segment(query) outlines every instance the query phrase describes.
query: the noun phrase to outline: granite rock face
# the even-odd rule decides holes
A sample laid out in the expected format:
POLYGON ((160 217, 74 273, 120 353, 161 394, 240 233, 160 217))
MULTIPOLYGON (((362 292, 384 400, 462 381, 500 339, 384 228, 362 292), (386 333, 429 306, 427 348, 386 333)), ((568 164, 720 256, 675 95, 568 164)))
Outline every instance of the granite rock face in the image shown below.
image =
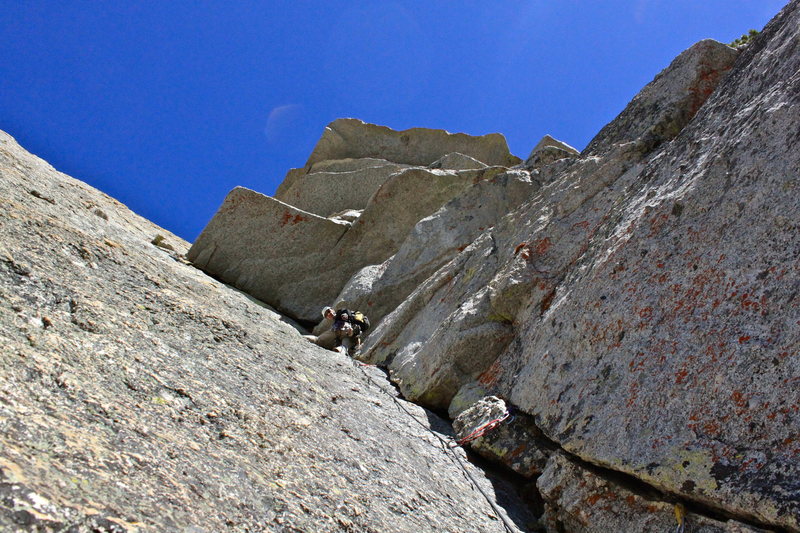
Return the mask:
MULTIPOLYGON (((800 193, 800 1, 794 0, 742 51, 706 39, 679 55, 581 152, 546 136, 521 165, 494 136, 477 138, 419 129, 398 132, 346 118, 330 124, 304 168, 290 171, 275 199, 235 189, 188 254, 195 264, 303 321, 317 321, 320 306, 336 303, 366 311, 373 323, 360 358, 384 367, 405 398, 450 414, 459 438, 483 433, 463 445, 509 472, 531 492, 530 511, 541 517, 537 531, 670 531, 682 520, 689 531, 800 531, 798 411, 800 403, 800 193), (356 200, 330 193, 337 180, 363 183, 370 193, 356 200)), ((225 519, 242 528, 267 520, 270 527, 320 530, 502 530, 482 503, 468 497, 464 478, 444 464, 445 442, 416 423, 388 418, 387 388, 374 367, 359 374, 349 360, 305 344, 287 319, 181 263, 185 243, 130 214, 120 206, 60 176, 40 179, 53 172, 5 140, 4 172, 16 181, 4 198, 12 246, 0 249, 5 306, 2 336, 14 349, 5 358, 1 402, 9 452, 0 455, 2 500, 26 512, 12 520, 34 519, 39 513, 129 525, 139 515, 152 519, 165 480, 183 487, 177 468, 191 462, 189 487, 168 511, 167 528, 186 519, 180 506, 200 495, 213 507, 231 509, 225 519), (79 481, 86 465, 126 465, 145 486, 141 512, 114 505, 93 513, 104 494, 79 481), (66 272, 79 266, 93 276, 87 287, 74 272, 45 279, 37 271, 66 272), (91 453, 72 453, 73 443, 96 434, 91 453), (77 410, 80 431, 67 423, 59 402, 77 410), (198 451, 185 443, 191 430, 205 437, 198 451), (437 519, 450 511, 441 494, 459 510, 454 521, 437 519), (236 465, 245 473, 224 477, 221 465, 236 465), (79 199, 61 200, 68 182, 79 199), (145 414, 122 419, 132 404, 145 414), (257 457, 254 445, 275 453, 257 457), (375 460, 390 447, 391 461, 375 460)), ((118 471, 108 466, 92 482, 102 487, 118 471)), ((526 518, 511 518, 515 528, 533 527, 526 518)))
MULTIPOLYGON (((703 41, 682 54, 641 92, 646 96, 634 100, 600 135, 619 142, 611 145, 593 144, 594 155, 569 162, 562 169, 560 160, 552 162, 562 172, 516 210, 503 218, 463 252, 474 257, 455 258, 431 277, 442 281, 433 285, 427 282, 419 285, 370 337, 366 358, 388 364, 401 389, 410 398, 440 408, 446 408, 460 387, 477 379, 493 379, 484 374, 515 337, 518 324, 524 324, 534 308, 539 311, 551 304, 556 287, 585 252, 596 231, 619 196, 611 187, 618 180, 635 179, 650 147, 667 141, 681 131, 660 127, 665 116, 676 117, 673 123, 683 125, 690 115, 685 108, 697 104, 693 99, 677 98, 672 91, 694 95, 692 88, 708 77, 708 64, 725 73, 731 66, 730 48, 722 44, 703 41), (426 325, 419 329, 416 318, 401 310, 414 309, 426 325), (636 132, 628 132, 625 127, 634 123, 636 132)), ((548 168, 540 168, 537 175, 547 174, 548 168)))
POLYGON ((502 217, 532 196, 539 187, 538 176, 521 170, 506 170, 495 166, 491 174, 485 173, 482 179, 451 200, 428 217, 422 218, 405 237, 396 253, 383 263, 366 267, 351 279, 336 299, 337 305, 350 308, 369 309, 371 319, 376 323, 397 307, 426 279, 449 262, 502 217))
MULTIPOLYGON (((534 519, 522 506, 502 508, 497 502, 514 495, 502 478, 489 478, 467 461, 462 449, 448 449, 449 426, 434 414, 398 398, 378 368, 357 368, 350 359, 307 343, 292 322, 260 302, 205 275, 183 259, 189 244, 138 216, 113 199, 63 174, 21 149, 11 137, 0 132, 0 479, 0 531, 149 531, 331 531, 525 531, 534 519)), ((256 213, 276 208, 280 203, 240 188, 228 199, 256 213)))
POLYGON ((566 531, 578 533, 603 533, 611 531, 637 531, 646 532, 677 531, 682 522, 685 531, 701 533, 756 533, 764 530, 733 520, 718 520, 681 508, 676 509, 676 505, 659 500, 656 493, 644 491, 634 483, 622 481, 617 482, 611 481, 602 473, 580 464, 560 454, 555 454, 548 463, 544 473, 538 480, 537 485, 545 501, 543 521, 546 532, 551 533, 566 531))
POLYGON ((356 119, 336 119, 328 125, 309 158, 305 166, 310 167, 321 161, 349 158, 382 158, 397 163, 426 166, 451 153, 457 153, 468 156, 487 165, 511 166, 520 163, 520 159, 510 154, 504 137, 499 134, 490 134, 477 137, 459 133, 454 134, 441 130, 422 128, 414 128, 402 131, 393 130, 388 127, 365 123, 356 119))
POLYGON ((311 172, 299 174, 297 178, 283 182, 276 192, 275 198, 303 210, 327 217, 346 209, 363 210, 371 197, 392 175, 410 166, 385 161, 368 159, 364 161, 375 161, 373 166, 361 166, 362 160, 343 160, 355 163, 352 170, 321 170, 317 167, 326 168, 323 164, 315 165, 311 172))
POLYGON ((508 169, 494 163, 517 164, 520 160, 509 154, 504 138, 497 134, 478 137, 418 128, 401 132, 351 119, 341 119, 329 124, 305 168, 290 170, 273 198, 251 194, 247 202, 240 201, 241 191, 234 190, 191 248, 188 258, 206 272, 259 298, 292 317, 307 323, 319 321, 319 308, 332 303, 353 276, 385 261, 395 253, 414 225, 474 184, 490 179, 508 169))
POLYGON ((500 386, 511 401, 536 417, 542 429, 565 448, 591 462, 629 473, 661 489, 762 523, 800 530, 800 445, 797 441, 800 367, 800 306, 797 300, 800 258, 798 177, 800 173, 797 73, 800 69, 800 8, 793 1, 743 53, 731 73, 680 135, 607 192, 617 197, 618 207, 607 210, 579 262, 556 287, 549 307, 520 329, 519 340, 498 362, 500 386))
POLYGON ((574 460, 626 475, 652 490, 660 502, 682 500, 709 516, 726 517, 753 526, 800 530, 800 496, 797 430, 800 329, 798 290, 800 197, 796 194, 799 171, 798 94, 800 3, 792 1, 742 53, 714 41, 702 41, 674 59, 582 153, 523 167, 537 172, 541 189, 420 283, 371 333, 363 359, 385 364, 405 396, 441 410, 457 399, 456 413, 464 410, 463 401, 478 390, 504 398, 529 416, 548 439, 574 460))
POLYGON ((327 250, 320 243, 335 242, 342 238, 350 225, 340 220, 321 217, 239 186, 229 193, 218 211, 192 247, 189 257, 194 265, 259 299, 282 309, 296 317, 317 318, 321 307, 312 300, 296 298, 296 294, 312 294, 320 297, 327 296, 317 282, 320 266, 326 262, 327 250))
POLYGON ((562 159, 573 158, 580 155, 579 151, 571 146, 546 134, 533 149, 526 160, 524 166, 529 169, 536 169, 562 159))

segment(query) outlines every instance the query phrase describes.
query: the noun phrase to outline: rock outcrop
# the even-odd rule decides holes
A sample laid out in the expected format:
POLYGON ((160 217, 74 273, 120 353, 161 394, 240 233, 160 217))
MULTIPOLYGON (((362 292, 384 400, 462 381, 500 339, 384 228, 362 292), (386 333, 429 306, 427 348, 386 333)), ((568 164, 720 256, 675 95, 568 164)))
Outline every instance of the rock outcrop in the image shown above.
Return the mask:
MULTIPOLYGON (((292 322, 258 301, 209 277, 183 260, 189 244, 136 215, 111 198, 63 174, 21 149, 11 137, 0 132, 0 499, 0 531, 72 532, 361 531, 525 531, 534 519, 521 505, 508 505, 516 493, 505 480, 487 476, 468 462, 462 449, 448 449, 449 426, 432 413, 399 399, 378 368, 357 368, 350 359, 307 343, 292 322)), ((228 200, 245 206, 255 218, 267 210, 288 207, 240 188, 228 200)), ((313 216, 299 211, 290 211, 289 228, 298 216, 313 216)))
MULTIPOLYGON (((758 523, 800 530, 800 496, 797 430, 800 393, 794 382, 800 375, 800 314, 797 302, 800 204, 796 192, 800 163, 797 131, 800 106, 797 96, 799 5, 793 1, 743 54, 727 78, 675 140, 655 152, 605 192, 610 197, 601 219, 590 218, 591 237, 578 262, 552 290, 551 301, 521 328, 517 342, 497 361, 497 385, 514 404, 534 415, 541 429, 564 447, 587 461, 631 474, 664 491, 758 523)), ((557 239, 548 231, 541 238, 557 239)))
MULTIPOLYGON (((581 152, 546 136, 523 164, 467 185, 424 218, 394 234, 391 254, 368 256, 337 296, 338 303, 364 309, 375 318, 361 359, 385 366, 405 397, 458 417, 470 432, 494 409, 481 398, 492 395, 518 413, 513 422, 471 444, 477 452, 538 483, 548 531, 654 530, 675 524, 674 503, 684 506, 688 523, 712 532, 757 529, 800 530, 800 498, 797 429, 800 329, 797 300, 800 204, 795 193, 800 166, 797 147, 800 3, 793 1, 743 51, 705 39, 678 56, 581 152)), ((372 151, 357 155, 392 160, 395 156, 372 151)), ((431 164, 426 161, 404 160, 404 164, 431 164)))
MULTIPOLYGON (((651 488, 663 501, 681 499, 715 516, 790 530, 800 529, 797 422, 800 331, 796 304, 800 207, 794 190, 798 173, 796 73, 800 70, 800 54, 797 49, 800 8, 793 1, 742 54, 717 42, 703 41, 680 55, 577 157, 556 160, 539 169, 542 189, 415 288, 371 333, 365 359, 387 365, 404 395, 433 407, 446 408, 462 388, 483 390, 506 399, 533 419, 546 437, 576 460, 626 475, 651 488)), ((585 524, 585 530, 605 531, 604 526, 585 524)))
POLYGON ((580 155, 579 151, 571 146, 546 134, 533 149, 529 155, 525 162, 525 167, 532 170, 542 167, 563 159, 576 157, 580 155))
POLYGON ((392 175, 411 166, 368 158, 324 161, 313 166, 311 172, 306 173, 304 169, 293 169, 275 193, 276 199, 304 210, 326 217, 346 209, 363 210, 371 197, 386 181, 392 175))
POLYGON ((305 165, 307 169, 321 161, 351 158, 380 158, 399 163, 421 166, 428 166, 448 154, 457 153, 468 156, 489 166, 511 166, 519 163, 520 159, 510 154, 504 137, 499 134, 490 134, 477 137, 459 133, 454 134, 441 130, 422 128, 414 128, 402 131, 396 131, 384 126, 365 123, 356 119, 338 119, 328 125, 305 165))
POLYGON ((196 527, 398 531, 531 529, 555 532, 666 531, 678 527, 703 532, 800 531, 800 387, 800 177, 800 1, 792 1, 742 50, 705 39, 679 55, 581 152, 546 135, 523 163, 510 155, 501 136, 470 137, 420 128, 399 132, 347 118, 330 124, 304 168, 291 170, 273 199, 245 189, 234 189, 187 255, 195 265, 289 315, 289 319, 187 266, 181 260, 187 244, 22 152, 8 137, 2 140, 4 239, 0 249, 1 339, 13 349, 2 355, 0 494, 7 524, 95 524, 121 528, 208 524, 196 527), (436 416, 395 398, 372 366, 356 369, 348 359, 305 344, 290 319, 316 323, 321 306, 333 303, 361 309, 373 320, 360 359, 384 367, 405 398, 450 415, 460 443, 515 478, 538 522, 496 508, 497 502, 472 496, 436 416), (161 515, 156 510, 168 485, 178 487, 161 515), (416 420, 392 418, 393 407, 416 414, 416 420), (187 514, 190 499, 201 510, 199 522, 187 514))
POLYGON ((309 323, 318 321, 320 307, 333 302, 351 278, 364 268, 382 263, 394 254, 415 224, 476 183, 490 179, 506 170, 507 166, 521 161, 509 153, 504 139, 499 133, 478 137, 419 128, 399 132, 353 119, 340 119, 328 126, 305 167, 291 170, 273 198, 248 194, 246 203, 239 188, 233 191, 189 251, 189 260, 208 273, 249 293, 298 320, 309 323), (339 217, 343 211, 354 215, 346 221, 339 217))

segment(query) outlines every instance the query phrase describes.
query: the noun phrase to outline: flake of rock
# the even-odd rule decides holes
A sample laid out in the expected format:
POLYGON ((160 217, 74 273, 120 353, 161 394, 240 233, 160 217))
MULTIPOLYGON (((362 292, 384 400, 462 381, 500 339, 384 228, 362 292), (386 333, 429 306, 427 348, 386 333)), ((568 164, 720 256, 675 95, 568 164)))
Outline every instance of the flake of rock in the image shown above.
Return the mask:
POLYGON ((515 472, 527 478, 534 478, 541 474, 554 447, 543 439, 541 433, 530 418, 522 413, 512 415, 505 401, 493 396, 487 396, 460 413, 453 423, 453 428, 459 441, 463 442, 485 458, 504 465, 515 472))

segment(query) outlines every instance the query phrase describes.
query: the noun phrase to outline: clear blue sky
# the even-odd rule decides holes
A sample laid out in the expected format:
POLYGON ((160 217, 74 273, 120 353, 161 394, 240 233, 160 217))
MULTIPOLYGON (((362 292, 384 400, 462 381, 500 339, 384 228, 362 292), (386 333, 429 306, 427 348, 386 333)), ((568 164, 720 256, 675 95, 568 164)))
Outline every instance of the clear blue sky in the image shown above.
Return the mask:
POLYGON ((542 135, 549 133, 580 149, 646 84, 680 52, 706 36, 728 43, 751 28, 759 29, 786 4, 783 0, 631 0, 361 1, 146 1, 128 2, 0 0, 0 126, 24 146, 61 170, 112 195, 143 216, 191 241, 197 236, 231 188, 241 185, 272 195, 289 168, 302 166, 326 124, 337 117, 353 117, 399 129, 420 126, 474 134, 503 132, 513 153, 524 158, 542 135))

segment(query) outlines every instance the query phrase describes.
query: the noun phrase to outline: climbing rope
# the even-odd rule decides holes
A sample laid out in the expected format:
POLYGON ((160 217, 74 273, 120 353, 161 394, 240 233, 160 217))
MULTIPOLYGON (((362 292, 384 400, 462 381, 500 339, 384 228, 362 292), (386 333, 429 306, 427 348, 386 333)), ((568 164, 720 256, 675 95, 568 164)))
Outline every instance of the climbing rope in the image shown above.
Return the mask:
POLYGON ((482 425, 466 436, 459 440, 455 441, 458 446, 462 446, 481 437, 498 426, 511 417, 510 411, 506 411, 501 417, 492 420, 482 425))
MULTIPOLYGON (((502 514, 496 504, 482 488, 452 447, 448 441, 424 424, 412 413, 394 396, 390 394, 378 383, 369 375, 363 367, 368 366, 378 366, 365 364, 353 359, 350 359, 355 363, 354 366, 360 370, 369 381, 385 394, 391 398, 397 407, 403 411, 418 424, 434 436, 441 443, 443 448, 462 470, 471 483, 485 499, 501 522, 508 533, 517 533, 519 529, 510 524, 508 519, 502 514)), ((509 417, 505 416, 504 420, 509 417)))

